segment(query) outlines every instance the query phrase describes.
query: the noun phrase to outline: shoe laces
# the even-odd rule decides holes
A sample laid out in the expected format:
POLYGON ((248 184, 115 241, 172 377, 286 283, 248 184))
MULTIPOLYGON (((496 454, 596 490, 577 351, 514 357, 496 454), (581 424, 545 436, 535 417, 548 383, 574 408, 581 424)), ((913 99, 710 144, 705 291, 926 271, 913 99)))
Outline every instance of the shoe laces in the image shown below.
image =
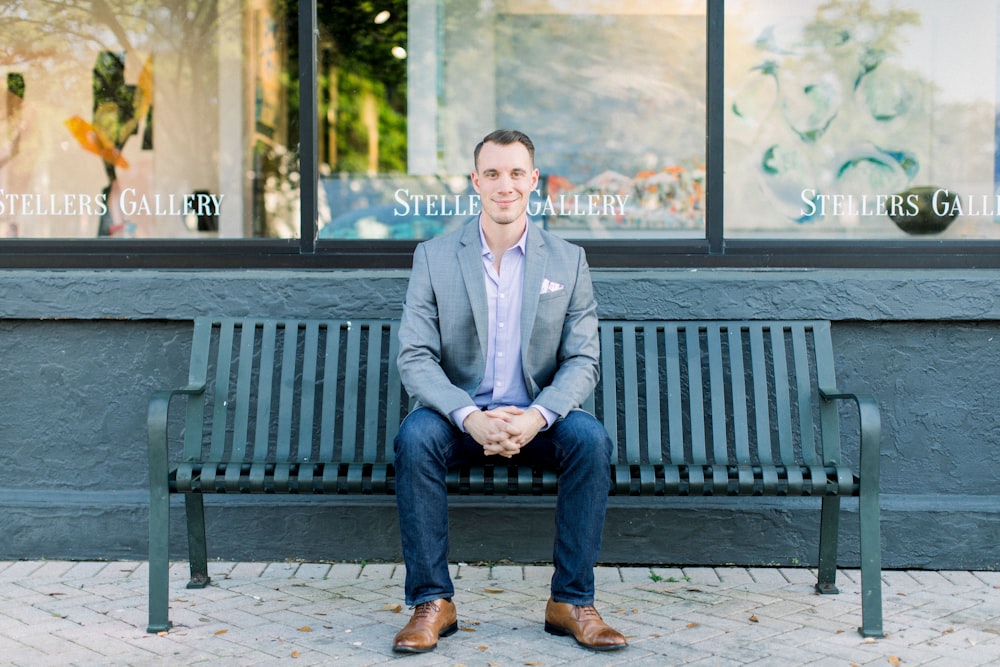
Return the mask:
POLYGON ((603 620, 597 611, 595 606, 591 605, 585 605, 579 607, 580 620, 603 620))
POLYGON ((421 618, 440 611, 440 607, 433 601, 422 603, 414 607, 415 611, 414 616, 421 618))

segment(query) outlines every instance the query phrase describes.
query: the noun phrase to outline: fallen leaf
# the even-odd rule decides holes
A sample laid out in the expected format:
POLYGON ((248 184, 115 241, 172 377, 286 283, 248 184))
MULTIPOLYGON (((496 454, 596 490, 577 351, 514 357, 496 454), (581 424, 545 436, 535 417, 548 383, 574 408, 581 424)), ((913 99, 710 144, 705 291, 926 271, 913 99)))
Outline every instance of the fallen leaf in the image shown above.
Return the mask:
POLYGON ((504 591, 504 589, 492 588, 485 588, 484 591, 488 593, 496 594, 505 592, 504 591))
POLYGON ((685 627, 689 628, 693 628, 698 627, 698 623, 692 623, 694 622, 690 623, 685 627))
POLYGON ((168 632, 166 631, 159 631, 161 632, 157 632, 157 636, 163 637, 168 635, 168 632))
POLYGON ((299 656, 299 652, 297 651, 292 651, 291 656, 293 658, 298 658, 299 656))
POLYGON ((751 615, 748 620, 753 623, 758 623, 759 621, 758 617, 755 615, 751 615))
POLYGON ((888 658, 889 663, 895 667, 897 667, 901 664, 901 660, 899 657, 892 655, 891 654, 888 658))
POLYGON ((488 648, 487 646, 477 646, 476 649, 482 652, 483 652, 489 649, 488 648))
POLYGON ((298 629, 301 632, 312 632, 312 628, 309 626, 303 626, 298 629))
POLYGON ((942 635, 950 634, 955 632, 954 628, 950 627, 941 632, 942 635))
POLYGON ((476 629, 463 626, 459 629, 463 632, 472 633, 476 632, 476 629))
POLYGON ((402 605, 397 603, 398 604, 394 604, 390 603, 385 605, 381 608, 381 611, 389 611, 395 613, 400 613, 402 610, 402 605))
POLYGON ((222 629, 217 631, 213 634, 217 635, 222 635, 228 632, 228 630, 226 629, 222 629))

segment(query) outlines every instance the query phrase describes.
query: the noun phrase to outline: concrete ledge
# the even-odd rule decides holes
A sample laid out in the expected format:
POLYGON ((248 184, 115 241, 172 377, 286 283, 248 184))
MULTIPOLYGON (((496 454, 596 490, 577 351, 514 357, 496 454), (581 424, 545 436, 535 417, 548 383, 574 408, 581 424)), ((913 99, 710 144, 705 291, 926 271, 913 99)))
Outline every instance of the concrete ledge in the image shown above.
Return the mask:
MULTIPOLYGON (((728 318, 866 320, 1000 320, 1000 304, 995 287, 1000 281, 1000 270, 922 270, 917 277, 913 270, 789 269, 672 269, 668 270, 593 270, 593 277, 602 316, 641 319, 683 319, 728 318)), ((0 270, 0 319, 132 319, 187 320, 201 314, 284 316, 349 316, 392 317, 399 315, 409 272, 401 270, 253 270, 241 271, 119 270, 0 270)))

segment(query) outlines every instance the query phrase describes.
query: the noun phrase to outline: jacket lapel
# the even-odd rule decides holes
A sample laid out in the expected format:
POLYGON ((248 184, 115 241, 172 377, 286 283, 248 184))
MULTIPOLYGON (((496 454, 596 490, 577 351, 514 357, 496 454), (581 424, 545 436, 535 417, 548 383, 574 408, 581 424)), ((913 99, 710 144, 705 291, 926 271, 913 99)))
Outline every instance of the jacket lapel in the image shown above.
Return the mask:
POLYGON ((526 249, 521 314, 521 329, 522 359, 524 359, 533 329, 542 283, 547 269, 548 253, 539 229, 529 221, 529 229, 526 241, 526 249))
POLYGON ((466 225, 461 237, 458 259, 463 280, 473 314, 482 356, 484 360, 487 353, 488 338, 488 309, 482 255, 482 246, 479 231, 478 218, 466 225))

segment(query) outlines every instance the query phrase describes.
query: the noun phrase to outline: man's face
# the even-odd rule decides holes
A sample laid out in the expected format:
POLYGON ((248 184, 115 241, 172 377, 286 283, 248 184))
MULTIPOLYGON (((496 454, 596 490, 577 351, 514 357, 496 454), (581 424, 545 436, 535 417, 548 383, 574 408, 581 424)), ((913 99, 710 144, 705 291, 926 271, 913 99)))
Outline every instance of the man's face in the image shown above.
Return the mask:
POLYGON ((523 220, 530 194, 536 187, 538 180, 538 170, 534 168, 527 148, 519 143, 504 145, 488 142, 480 149, 476 172, 472 172, 472 182, 475 189, 480 195, 483 215, 497 224, 505 225, 523 220))

